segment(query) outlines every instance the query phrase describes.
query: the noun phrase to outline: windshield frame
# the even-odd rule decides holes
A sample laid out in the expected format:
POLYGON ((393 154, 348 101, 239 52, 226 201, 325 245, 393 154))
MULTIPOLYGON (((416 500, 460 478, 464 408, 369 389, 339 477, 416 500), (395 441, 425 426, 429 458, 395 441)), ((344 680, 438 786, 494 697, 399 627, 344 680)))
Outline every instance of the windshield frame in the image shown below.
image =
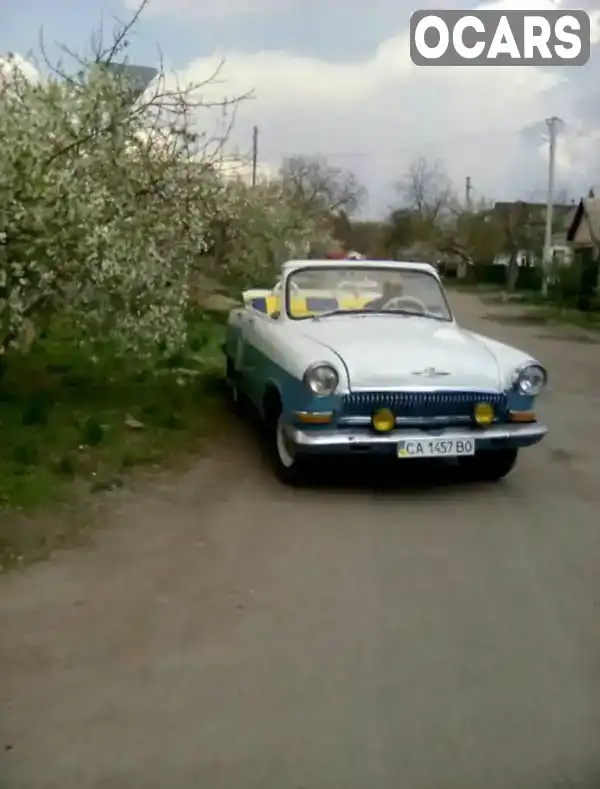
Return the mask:
POLYGON ((411 267, 366 265, 362 266, 353 265, 350 267, 346 265, 317 266, 309 264, 303 267, 294 269, 285 276, 285 312, 288 319, 293 321, 312 320, 321 317, 318 313, 314 315, 293 315, 290 310, 291 298, 291 282, 293 277, 300 273, 314 271, 332 272, 337 271, 358 270, 366 272, 383 271, 418 273, 434 280, 438 288, 449 317, 446 317, 415 313, 410 313, 390 310, 386 311, 368 311, 358 310, 324 313, 323 317, 330 317, 341 314, 348 315, 354 314, 359 315, 399 316, 406 317, 410 314, 416 317, 421 317, 446 323, 455 323, 455 319, 446 295, 441 279, 432 272, 411 267))

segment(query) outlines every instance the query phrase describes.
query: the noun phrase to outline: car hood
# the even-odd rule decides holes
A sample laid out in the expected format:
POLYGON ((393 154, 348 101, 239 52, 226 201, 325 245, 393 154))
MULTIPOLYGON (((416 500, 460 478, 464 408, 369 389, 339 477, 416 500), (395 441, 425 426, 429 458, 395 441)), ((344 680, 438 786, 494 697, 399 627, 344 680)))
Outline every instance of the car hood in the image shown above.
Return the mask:
POLYGON ((375 389, 382 387, 409 387, 434 386, 438 388, 476 388, 499 390, 502 385, 501 371, 495 357, 482 341, 453 324, 416 316, 402 316, 354 315, 350 316, 333 316, 311 321, 302 328, 304 334, 337 354, 343 362, 348 372, 350 388, 375 389), (429 367, 445 375, 429 375, 422 373, 429 367))

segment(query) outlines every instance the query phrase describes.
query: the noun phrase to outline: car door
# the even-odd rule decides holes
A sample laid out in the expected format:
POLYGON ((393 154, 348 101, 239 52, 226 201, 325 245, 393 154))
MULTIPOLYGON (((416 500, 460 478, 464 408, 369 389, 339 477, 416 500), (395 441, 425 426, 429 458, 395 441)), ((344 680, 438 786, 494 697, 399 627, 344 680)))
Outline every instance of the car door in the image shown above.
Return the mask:
POLYGON ((251 326, 253 312, 247 305, 245 308, 237 310, 230 326, 230 337, 228 341, 229 348, 228 352, 233 362, 234 369, 239 376, 243 387, 246 387, 248 371, 248 367, 251 357, 248 350, 248 342, 251 337, 249 330, 251 326))
POLYGON ((269 362, 264 353, 264 338, 269 326, 273 321, 267 314, 252 309, 248 309, 245 316, 239 341, 238 352, 238 369, 243 378, 244 389, 251 400, 258 405, 262 397, 269 362))

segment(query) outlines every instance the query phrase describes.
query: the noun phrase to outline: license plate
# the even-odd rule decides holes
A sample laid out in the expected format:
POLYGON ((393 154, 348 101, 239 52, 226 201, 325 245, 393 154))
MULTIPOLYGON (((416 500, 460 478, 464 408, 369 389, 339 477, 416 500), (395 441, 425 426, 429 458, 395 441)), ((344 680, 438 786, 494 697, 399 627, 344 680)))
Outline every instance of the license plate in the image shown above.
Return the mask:
POLYGON ((402 459, 421 458, 458 457, 467 456, 471 456, 475 454, 475 440, 468 438, 456 439, 429 439, 402 441, 398 443, 397 450, 397 456, 402 459))

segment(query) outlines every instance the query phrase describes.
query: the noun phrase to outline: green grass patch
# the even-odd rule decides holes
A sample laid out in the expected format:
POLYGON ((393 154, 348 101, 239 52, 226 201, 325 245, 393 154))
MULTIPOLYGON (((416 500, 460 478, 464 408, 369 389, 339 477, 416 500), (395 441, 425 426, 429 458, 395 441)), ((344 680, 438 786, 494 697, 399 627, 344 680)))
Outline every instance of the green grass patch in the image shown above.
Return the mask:
POLYGON ((547 304, 545 304, 531 311, 531 315, 538 315, 547 323, 575 325, 582 328, 595 331, 600 330, 600 312, 584 312, 570 308, 563 308, 547 304))
POLYGON ((494 284, 482 283, 475 283, 471 281, 467 281, 454 278, 450 278, 448 279, 444 279, 444 286, 449 290, 467 293, 488 294, 500 293, 502 290, 502 286, 494 284))
POLYGON ((201 438, 225 425, 217 383, 222 375, 223 361, 220 348, 225 328, 200 313, 191 317, 188 343, 179 353, 166 357, 158 351, 152 359, 117 359, 108 344, 92 349, 82 346, 76 328, 65 323, 52 327, 27 354, 9 353, 3 361, 3 372, 0 384, 0 508, 4 511, 0 520, 0 563, 20 553, 27 539, 12 522, 11 511, 18 510, 27 515, 70 498, 76 480, 94 491, 113 487, 130 468, 145 464, 159 464, 178 451, 196 448, 201 438))
POLYGON ((482 300, 487 304, 498 304, 508 306, 523 307, 522 320, 532 322, 575 325, 586 329, 595 330, 600 329, 600 310, 593 310, 585 313, 571 306, 567 306, 556 302, 554 295, 545 296, 538 291, 523 291, 511 294, 502 293, 483 296, 482 300))

